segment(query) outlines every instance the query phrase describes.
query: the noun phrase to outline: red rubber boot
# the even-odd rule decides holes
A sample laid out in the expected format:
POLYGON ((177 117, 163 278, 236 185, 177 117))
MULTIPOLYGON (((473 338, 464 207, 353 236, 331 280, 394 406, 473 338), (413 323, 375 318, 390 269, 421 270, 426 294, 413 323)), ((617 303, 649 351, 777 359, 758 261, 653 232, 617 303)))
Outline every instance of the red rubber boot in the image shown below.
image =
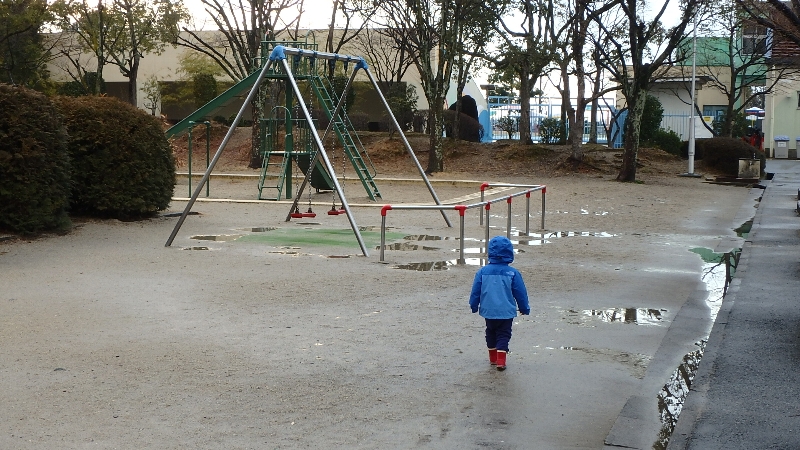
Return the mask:
POLYGON ((488 350, 489 354, 489 361, 491 365, 497 365, 497 350, 493 348, 488 350))
POLYGON ((506 360, 507 352, 503 351, 497 351, 497 356, 496 367, 498 371, 502 371, 506 369, 506 360))

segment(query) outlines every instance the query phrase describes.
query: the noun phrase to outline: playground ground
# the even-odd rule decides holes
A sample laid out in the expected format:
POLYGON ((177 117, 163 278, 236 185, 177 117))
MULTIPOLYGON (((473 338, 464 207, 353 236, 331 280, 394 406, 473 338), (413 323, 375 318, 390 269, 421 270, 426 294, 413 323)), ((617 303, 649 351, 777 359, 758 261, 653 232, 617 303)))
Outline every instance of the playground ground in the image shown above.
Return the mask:
MULTIPOLYGON (((466 245, 471 264, 455 265, 458 227, 448 228, 438 213, 390 211, 387 222, 391 232, 385 263, 378 262, 379 205, 368 206, 359 185, 348 183, 345 189, 371 256, 363 257, 344 216, 326 216, 329 194, 312 195, 318 217, 285 223, 288 204, 198 201, 169 249, 163 246, 178 220, 173 213, 140 222, 84 221, 70 235, 0 242, 0 448, 62 448, 253 449, 272 448, 602 448, 625 406, 637 398, 633 434, 658 440, 661 429, 657 396, 684 358, 708 334, 720 285, 707 275, 715 269, 690 249, 704 248, 723 253, 742 244, 733 230, 754 214, 755 190, 706 183, 701 179, 662 175, 643 176, 644 184, 620 184, 602 176, 522 177, 459 173, 457 178, 476 182, 443 182, 444 174, 433 177, 440 200, 473 201, 480 181, 547 184, 546 233, 514 239, 518 253, 514 265, 522 272, 530 292, 532 314, 515 322, 508 370, 499 373, 488 366, 480 318, 469 311, 467 299, 484 235, 474 210, 467 216, 466 245)), ((429 202, 430 198, 422 183, 378 179, 385 203, 429 202)), ((255 180, 214 178, 211 197, 256 198, 255 180)), ((492 235, 505 233, 506 204, 493 208, 492 235)), ((514 200, 513 228, 524 227, 524 203, 514 200)), ((539 233, 539 196, 532 196, 532 232, 539 233)), ((175 196, 187 197, 188 185, 181 178, 175 196)), ((176 199, 167 213, 182 212, 186 202, 176 199)))

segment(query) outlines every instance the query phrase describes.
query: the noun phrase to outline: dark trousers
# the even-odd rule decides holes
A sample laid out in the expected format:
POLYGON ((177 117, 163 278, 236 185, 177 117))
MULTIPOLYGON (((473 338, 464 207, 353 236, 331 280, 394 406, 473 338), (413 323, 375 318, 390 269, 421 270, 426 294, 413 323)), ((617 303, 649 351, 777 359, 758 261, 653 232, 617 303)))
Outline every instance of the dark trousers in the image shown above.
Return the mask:
POLYGON ((509 319, 485 319, 486 323, 486 338, 487 348, 497 348, 495 349, 508 352, 509 348, 509 343, 512 333, 513 318, 509 319))

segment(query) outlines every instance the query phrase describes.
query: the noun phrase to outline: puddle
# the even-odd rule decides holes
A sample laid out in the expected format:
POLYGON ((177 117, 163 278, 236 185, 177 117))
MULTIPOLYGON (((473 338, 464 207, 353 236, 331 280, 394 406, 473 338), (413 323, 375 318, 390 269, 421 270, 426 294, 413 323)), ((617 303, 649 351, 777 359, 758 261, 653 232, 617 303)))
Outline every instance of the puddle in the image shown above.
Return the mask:
POLYGON ((663 313, 667 313, 667 309, 635 308, 608 308, 606 309, 576 310, 566 310, 568 323, 579 325, 585 325, 597 320, 607 323, 616 323, 642 325, 662 325, 663 313))
POLYGON ((609 349, 602 349, 578 347, 569 347, 560 347, 561 350, 576 351, 588 356, 592 359, 600 359, 598 358, 610 359, 624 365, 629 366, 633 375, 641 380, 644 376, 651 357, 640 354, 633 354, 625 352, 614 351, 609 349))
POLYGON ((456 240, 457 238, 452 237, 448 237, 429 235, 408 235, 402 238, 405 240, 412 241, 419 241, 440 240, 456 240))
POLYGON ((435 271, 448 270, 449 267, 457 264, 457 261, 454 260, 450 261, 443 261, 429 262, 413 263, 398 265, 391 268, 397 269, 401 269, 419 271, 435 271))
POLYGON ((695 344, 700 348, 685 355, 682 362, 662 389, 657 396, 659 411, 662 427, 657 439, 653 446, 654 450, 665 450, 676 425, 681 411, 698 369, 706 342, 705 340, 695 344))
POLYGON ((220 242, 225 242, 234 241, 242 237, 242 234, 234 234, 232 235, 199 235, 191 236, 190 239, 199 240, 215 241, 220 242))
MULTIPOLYGON (((384 246, 384 250, 398 250, 402 251, 425 250, 439 250, 438 248, 432 247, 421 246, 417 244, 413 244, 409 242, 400 242, 398 243, 388 244, 384 246)), ((379 245, 376 249, 380 249, 379 245)))
POLYGON ((185 247, 181 249, 183 250, 210 250, 210 248, 209 247, 201 246, 195 246, 191 247, 185 247))
POLYGON ((605 216, 609 215, 610 213, 606 211, 602 211, 590 212, 589 210, 585 209, 582 208, 580 214, 582 215, 586 215, 605 216))
POLYGON ((605 232, 556 232, 534 233, 526 234, 519 232, 512 232, 512 235, 519 238, 516 240, 512 240, 512 244, 532 246, 537 246, 549 243, 553 240, 568 237, 599 237, 603 238, 616 237, 619 235, 605 232))
MULTIPOLYGON (((681 363, 658 394, 658 405, 662 426, 657 439, 653 445, 653 449, 660 450, 666 449, 670 438, 678 421, 679 416, 700 363, 707 340, 703 340, 695 344, 699 348, 686 354, 681 363)), ((741 249, 726 253, 716 253, 706 248, 694 248, 689 251, 700 255, 704 262, 701 274, 701 279, 706 285, 707 296, 705 301, 709 309, 710 323, 706 337, 710 332, 719 310, 736 267, 741 249)))
POLYGON ((750 219, 734 230, 739 237, 747 239, 751 230, 753 223, 753 219, 750 219))

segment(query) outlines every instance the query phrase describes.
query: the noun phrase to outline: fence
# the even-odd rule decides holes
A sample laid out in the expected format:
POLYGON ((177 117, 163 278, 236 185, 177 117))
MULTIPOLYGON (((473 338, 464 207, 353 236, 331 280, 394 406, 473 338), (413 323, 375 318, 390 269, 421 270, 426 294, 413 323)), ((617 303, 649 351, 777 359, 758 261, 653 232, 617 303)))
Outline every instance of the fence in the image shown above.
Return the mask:
MULTIPOLYGON (((380 261, 385 262, 385 234, 387 213, 391 210, 436 210, 440 211, 455 210, 459 212, 460 231, 459 254, 458 264, 465 264, 464 251, 465 219, 466 210, 483 206, 485 210, 485 241, 488 246, 490 230, 489 224, 491 204, 506 200, 508 207, 508 212, 506 232, 507 237, 511 238, 511 217, 512 199, 522 195, 526 195, 526 222, 525 235, 530 234, 530 192, 542 191, 542 208, 541 229, 545 229, 546 185, 528 185, 496 183, 482 183, 481 188, 481 202, 468 205, 385 205, 381 210, 381 228, 380 261), (484 192, 487 187, 512 187, 529 188, 523 191, 490 200, 484 200, 484 192)), ((484 215, 480 215, 480 224, 484 226, 484 215)))
MULTIPOLYGON (((488 102, 491 127, 489 131, 491 140, 506 139, 519 139, 519 120, 521 108, 518 103, 514 103, 512 97, 498 96, 490 96, 488 102), (507 118, 511 118, 515 129, 511 134, 501 128, 501 122, 507 118)), ((541 142, 540 127, 543 118, 560 118, 560 99, 547 97, 547 102, 532 103, 530 107, 531 127, 531 135, 534 142, 541 142)), ((614 111, 609 106, 600 105, 597 111, 597 142, 604 144, 608 142, 606 130, 610 127, 614 111)), ((590 119, 592 112, 591 107, 587 105, 584 122, 583 143, 588 142, 590 137, 590 119)))

